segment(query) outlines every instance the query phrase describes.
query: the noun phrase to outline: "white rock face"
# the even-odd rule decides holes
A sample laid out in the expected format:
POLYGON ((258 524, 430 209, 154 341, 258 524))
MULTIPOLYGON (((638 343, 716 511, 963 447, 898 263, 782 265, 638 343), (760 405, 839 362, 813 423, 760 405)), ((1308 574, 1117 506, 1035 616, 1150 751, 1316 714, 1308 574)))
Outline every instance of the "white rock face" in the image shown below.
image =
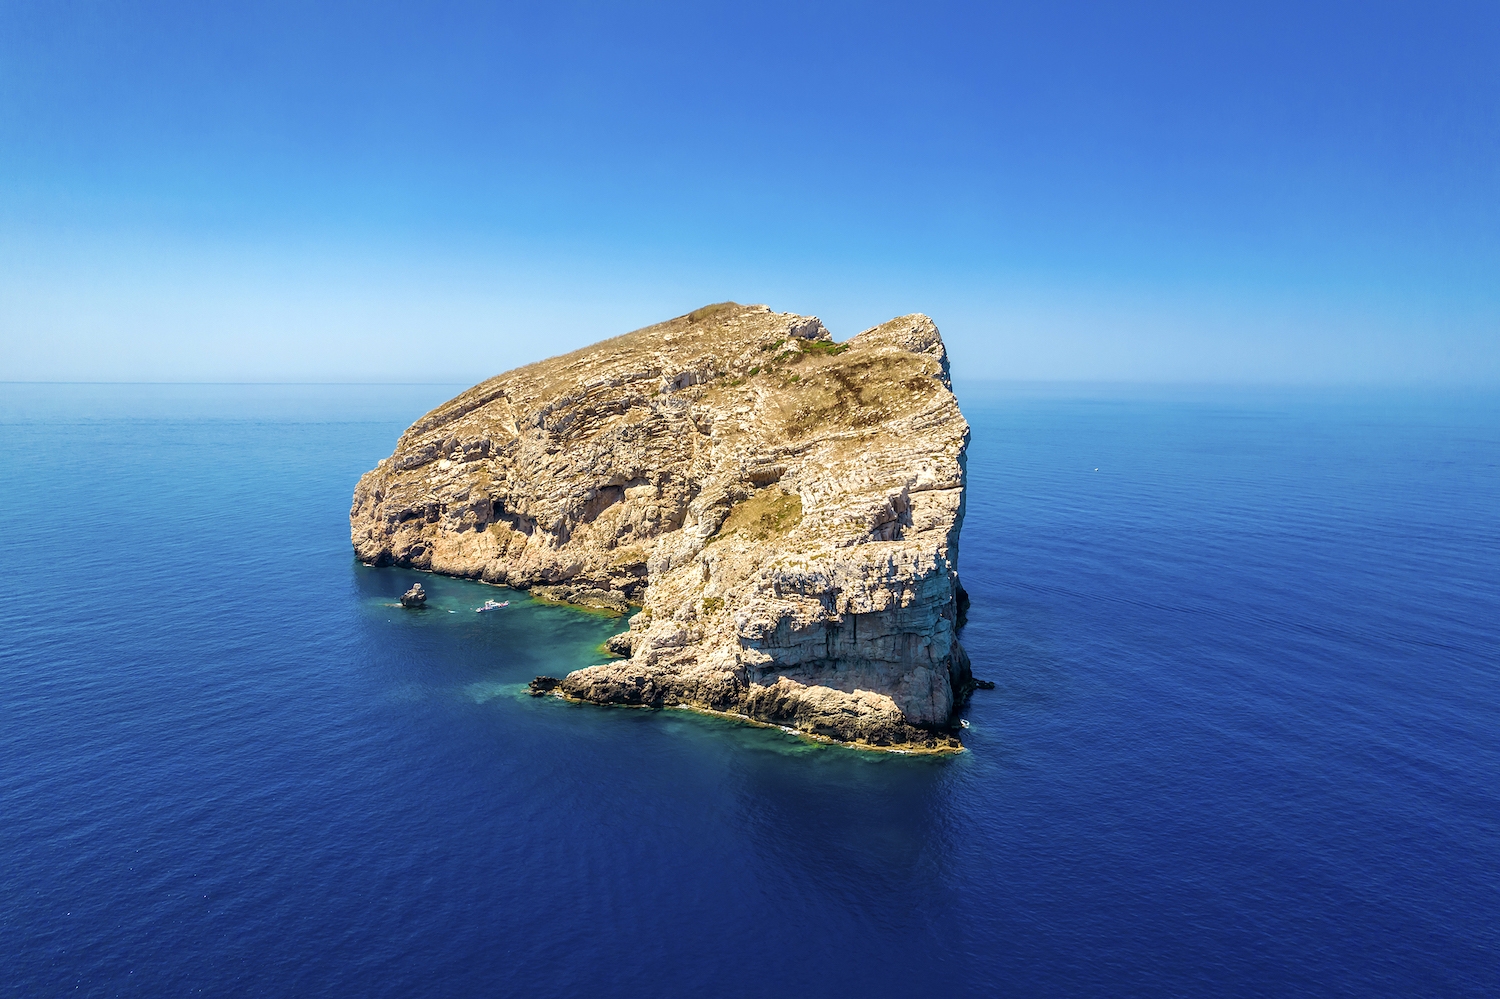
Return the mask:
POLYGON ((351 535, 358 557, 535 589, 556 599, 620 610, 642 606, 616 646, 630 656, 569 674, 559 687, 567 696, 606 703, 677 704, 737 714, 845 741, 903 748, 957 748, 947 725, 970 685, 968 659, 954 636, 961 597, 956 558, 964 508, 966 425, 951 391, 946 353, 937 329, 925 315, 904 316, 836 345, 817 319, 726 303, 492 378, 423 417, 403 435, 394 454, 360 479, 351 510, 351 535))

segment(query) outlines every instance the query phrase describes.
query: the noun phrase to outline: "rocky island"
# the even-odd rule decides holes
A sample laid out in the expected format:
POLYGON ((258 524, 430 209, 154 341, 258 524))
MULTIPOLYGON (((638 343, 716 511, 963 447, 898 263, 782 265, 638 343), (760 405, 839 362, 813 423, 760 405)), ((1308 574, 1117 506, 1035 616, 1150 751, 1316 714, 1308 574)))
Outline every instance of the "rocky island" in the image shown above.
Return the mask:
POLYGON ((974 684, 956 632, 967 599, 957 574, 969 429, 951 390, 947 355, 937 328, 927 316, 908 314, 837 343, 818 319, 726 302, 492 378, 420 418, 355 489, 350 516, 354 551, 365 563, 404 565, 528 589, 541 597, 624 613, 640 608, 610 647, 623 657, 573 672, 554 685, 563 696, 600 703, 691 707, 788 727, 814 736, 888 749, 957 750, 953 714, 974 684))

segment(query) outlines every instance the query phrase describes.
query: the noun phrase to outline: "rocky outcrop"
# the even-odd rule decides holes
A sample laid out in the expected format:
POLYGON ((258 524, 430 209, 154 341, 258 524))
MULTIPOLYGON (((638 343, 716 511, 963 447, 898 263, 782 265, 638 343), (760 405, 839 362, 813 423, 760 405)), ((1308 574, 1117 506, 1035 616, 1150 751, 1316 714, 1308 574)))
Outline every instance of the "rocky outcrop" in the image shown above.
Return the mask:
POLYGON ((557 690, 576 699, 617 704, 681 705, 736 715, 842 741, 903 748, 957 748, 950 726, 957 699, 972 689, 968 659, 956 638, 959 608, 958 543, 964 508, 966 425, 952 393, 945 345, 926 316, 906 315, 836 344, 818 319, 726 303, 495 377, 422 417, 354 491, 350 531, 357 556, 371 564, 400 564, 525 588, 545 597, 605 609, 641 608, 612 648, 628 656, 562 677, 557 690))
POLYGON ((407 608, 421 608, 425 606, 427 597, 423 585, 419 582, 412 585, 400 598, 401 606, 407 608))

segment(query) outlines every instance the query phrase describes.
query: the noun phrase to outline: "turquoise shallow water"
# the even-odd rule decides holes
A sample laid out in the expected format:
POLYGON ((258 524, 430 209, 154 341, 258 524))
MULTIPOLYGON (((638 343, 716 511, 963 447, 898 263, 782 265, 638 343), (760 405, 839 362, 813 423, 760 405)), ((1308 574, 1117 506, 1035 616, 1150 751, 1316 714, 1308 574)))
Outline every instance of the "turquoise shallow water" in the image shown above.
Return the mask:
POLYGON ((683 712, 598 709, 525 696, 526 680, 588 663, 618 623, 476 584, 353 562, 345 517, 353 484, 414 417, 458 387, 12 386, 0 386, 0 493, 8 599, 0 608, 0 991, 17 996, 239 994, 274 996, 814 994, 824 995, 1492 995, 1500 949, 1500 406, 1493 397, 972 387, 960 394, 975 430, 962 566, 975 605, 963 641, 996 690, 975 695, 965 755, 949 760, 871 756, 683 712), (416 578, 432 591, 434 608, 414 615, 388 605, 416 578), (471 608, 507 595, 512 607, 480 616, 471 608))

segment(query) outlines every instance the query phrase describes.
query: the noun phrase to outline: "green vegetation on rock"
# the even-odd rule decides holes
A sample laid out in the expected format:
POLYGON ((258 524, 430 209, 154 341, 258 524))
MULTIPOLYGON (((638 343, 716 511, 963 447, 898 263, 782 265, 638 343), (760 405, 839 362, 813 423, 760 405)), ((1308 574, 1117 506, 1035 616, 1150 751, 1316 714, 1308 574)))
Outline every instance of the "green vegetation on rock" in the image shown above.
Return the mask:
POLYGON ((720 540, 736 534, 744 540, 763 541, 782 536, 798 525, 802 518, 802 503, 799 494, 789 494, 775 486, 760 491, 733 506, 729 514, 712 540, 720 540))

